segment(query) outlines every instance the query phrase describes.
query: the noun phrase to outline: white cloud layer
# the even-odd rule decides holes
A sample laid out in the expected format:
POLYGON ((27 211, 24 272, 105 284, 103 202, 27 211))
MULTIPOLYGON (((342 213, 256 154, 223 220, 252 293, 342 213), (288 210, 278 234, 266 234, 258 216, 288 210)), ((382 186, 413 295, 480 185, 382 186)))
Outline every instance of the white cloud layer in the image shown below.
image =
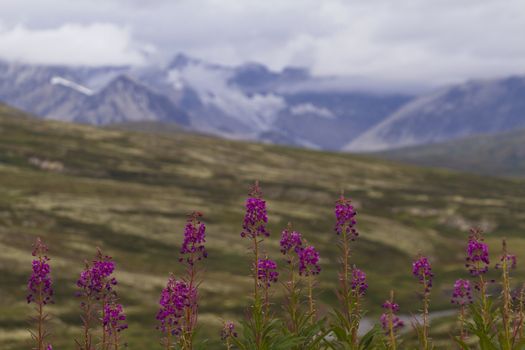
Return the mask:
POLYGON ((235 64, 247 61, 260 61, 275 69, 288 65, 308 66, 317 74, 344 75, 402 85, 426 84, 435 85, 459 81, 470 78, 483 78, 514 74, 525 74, 525 46, 522 41, 525 30, 525 5, 523 0, 293 0, 112 0, 3 0, 0 4, 0 20, 5 25, 0 34, 0 57, 51 62, 67 58, 68 63, 96 64, 139 63, 145 61, 144 46, 137 43, 146 43, 158 49, 157 55, 149 55, 147 59, 167 59, 176 52, 182 51, 213 62, 235 64))
POLYGON ((0 29, 0 54, 3 59, 15 61, 46 64, 101 65, 120 65, 124 64, 139 65, 145 63, 145 54, 152 50, 147 46, 140 47, 133 42, 129 31, 113 24, 99 23, 84 25, 66 23, 52 29, 33 30, 22 25, 18 25, 10 29, 0 29))

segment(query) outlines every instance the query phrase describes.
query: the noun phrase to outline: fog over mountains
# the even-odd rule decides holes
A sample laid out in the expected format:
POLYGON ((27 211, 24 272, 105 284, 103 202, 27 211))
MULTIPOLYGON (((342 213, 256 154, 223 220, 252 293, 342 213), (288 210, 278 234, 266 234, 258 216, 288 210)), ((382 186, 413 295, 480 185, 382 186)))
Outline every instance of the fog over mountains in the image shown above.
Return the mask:
POLYGON ((475 134, 487 134, 525 127, 525 77, 515 77, 486 81, 473 81, 418 95, 360 90, 349 84, 345 86, 338 77, 315 77, 302 68, 286 68, 279 72, 272 71, 260 64, 250 63, 233 67, 213 64, 179 54, 166 66, 129 67, 123 66, 97 67, 47 66, 0 62, 0 100, 44 118, 98 125, 143 121, 175 123, 188 129, 228 138, 253 140, 331 150, 360 151, 382 150, 454 139, 475 134))

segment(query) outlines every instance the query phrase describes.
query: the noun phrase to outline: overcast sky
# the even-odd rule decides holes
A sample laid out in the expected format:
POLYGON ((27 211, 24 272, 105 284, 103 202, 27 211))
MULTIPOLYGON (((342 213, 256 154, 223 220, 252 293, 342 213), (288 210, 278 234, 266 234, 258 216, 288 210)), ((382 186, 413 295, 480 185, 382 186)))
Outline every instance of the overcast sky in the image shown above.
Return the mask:
POLYGON ((182 52, 213 62, 232 65, 248 61, 259 61, 277 70, 287 65, 306 66, 319 75, 344 75, 400 83, 429 82, 436 85, 473 78, 483 78, 525 73, 525 0, 256 0, 4 0, 0 0, 0 58, 28 62, 96 65, 111 64, 142 64, 165 61, 175 53, 182 52))

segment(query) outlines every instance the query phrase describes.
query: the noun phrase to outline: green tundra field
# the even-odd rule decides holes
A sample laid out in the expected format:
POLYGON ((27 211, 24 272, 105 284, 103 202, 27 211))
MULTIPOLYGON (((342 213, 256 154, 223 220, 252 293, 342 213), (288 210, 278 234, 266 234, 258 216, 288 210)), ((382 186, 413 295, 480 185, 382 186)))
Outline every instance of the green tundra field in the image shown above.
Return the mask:
MULTIPOLYGON (((129 318, 129 328, 123 335, 130 349, 159 349, 155 318, 159 295, 170 272, 180 273, 178 257, 186 215, 194 210, 202 210, 207 227, 207 245, 210 256, 205 261, 200 303, 200 335, 210 339, 209 348, 218 348, 221 320, 242 318, 250 293, 248 242, 240 237, 245 200, 250 184, 259 179, 268 205, 270 236, 264 243, 268 255, 284 266, 279 250, 279 234, 289 221, 321 251, 320 310, 324 315, 335 302, 338 263, 335 242, 333 206, 342 189, 357 207, 359 238, 352 247, 352 262, 368 273, 367 317, 376 320, 390 289, 394 288, 403 314, 416 313, 419 307, 416 291, 419 287, 411 272, 411 261, 420 252, 430 257, 435 273, 431 312, 453 309, 449 301, 453 280, 468 276, 464 266, 464 251, 469 227, 476 225, 485 229, 495 261, 502 236, 508 239, 511 252, 517 254, 519 261, 513 282, 517 283, 525 277, 522 261, 525 244, 525 181, 420 168, 361 156, 224 140, 178 131, 162 134, 103 129, 35 119, 6 106, 0 106, 0 349, 28 349, 27 321, 33 308, 25 302, 27 280, 31 267, 31 244, 38 235, 49 245, 56 297, 51 307, 53 344, 56 349, 74 349, 74 338, 80 334, 79 306, 75 296, 75 283, 86 259, 92 259, 98 246, 114 258, 117 266, 118 292, 129 318)), ((451 323, 444 322, 432 330, 436 339, 446 339, 451 323)), ((282 303, 282 288, 276 288, 273 297, 276 313, 282 303)))

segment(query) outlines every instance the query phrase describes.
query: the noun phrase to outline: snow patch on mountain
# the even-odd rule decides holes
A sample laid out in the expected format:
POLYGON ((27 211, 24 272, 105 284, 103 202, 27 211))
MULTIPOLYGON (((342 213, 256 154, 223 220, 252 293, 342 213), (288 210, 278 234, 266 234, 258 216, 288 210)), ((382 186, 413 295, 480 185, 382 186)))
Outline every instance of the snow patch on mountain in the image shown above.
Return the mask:
POLYGON ((59 85, 67 87, 77 91, 83 94, 90 96, 94 94, 94 91, 84 86, 59 76, 53 76, 49 82, 53 85, 59 85))
POLYGON ((329 109, 321 107, 316 106, 311 103, 303 103, 294 106, 290 108, 290 112, 292 115, 296 115, 313 114, 324 118, 331 119, 335 119, 336 117, 329 109))
POLYGON ((228 84, 228 80, 232 77, 232 71, 225 69, 211 69, 202 65, 189 63, 182 68, 169 70, 168 78, 174 89, 180 89, 184 86, 191 86, 198 94, 203 104, 217 108, 229 116, 235 118, 259 131, 269 130, 274 122, 280 111, 286 109, 286 102, 281 96, 271 93, 256 93, 248 95, 235 86, 228 84))

